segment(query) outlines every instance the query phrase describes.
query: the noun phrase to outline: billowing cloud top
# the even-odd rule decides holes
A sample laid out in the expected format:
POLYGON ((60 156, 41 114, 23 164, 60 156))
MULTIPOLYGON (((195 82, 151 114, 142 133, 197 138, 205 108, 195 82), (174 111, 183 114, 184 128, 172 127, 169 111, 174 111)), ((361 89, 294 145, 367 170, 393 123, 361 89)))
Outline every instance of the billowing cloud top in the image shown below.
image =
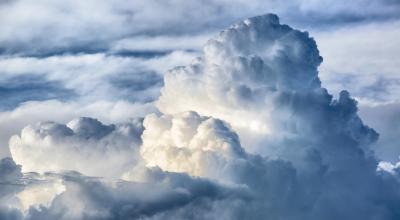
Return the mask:
POLYGON ((303 142, 297 151, 306 146, 319 142, 318 137, 327 134, 334 135, 334 126, 341 130, 349 126, 354 127, 348 132, 363 133, 351 135, 355 138, 366 138, 366 142, 374 140, 377 136, 374 131, 364 126, 356 113, 357 109, 355 101, 350 98, 347 92, 342 92, 338 101, 333 99, 321 85, 318 76, 318 66, 322 61, 315 42, 307 33, 295 30, 286 25, 281 25, 277 16, 273 15, 266 15, 245 20, 220 33, 218 37, 209 41, 204 49, 204 57, 199 58, 189 66, 176 68, 168 72, 165 77, 165 86, 159 99, 157 105, 162 112, 169 114, 173 114, 185 111, 195 111, 201 114, 222 119, 230 123, 238 133, 245 146, 248 150, 270 156, 288 156, 288 152, 278 153, 293 144, 303 142), (282 143, 295 139, 301 139, 290 143, 282 143))
POLYGON ((277 15, 264 15, 245 20, 232 26, 206 44, 203 55, 187 66, 176 68, 165 74, 163 91, 157 102, 159 112, 128 124, 105 125, 95 119, 87 118, 76 119, 65 125, 49 122, 28 126, 10 140, 10 149, 13 158, 21 167, 8 158, 0 162, 0 179, 13 183, 21 182, 22 187, 6 193, 7 201, 14 200, 13 205, 1 202, 0 217, 7 219, 281 219, 287 220, 304 219, 399 219, 400 190, 397 165, 379 164, 370 148, 379 135, 361 121, 357 113, 357 102, 344 90, 336 100, 321 86, 317 69, 322 60, 314 40, 305 32, 298 31, 280 23, 277 15), (49 193, 35 200, 41 190, 49 193))

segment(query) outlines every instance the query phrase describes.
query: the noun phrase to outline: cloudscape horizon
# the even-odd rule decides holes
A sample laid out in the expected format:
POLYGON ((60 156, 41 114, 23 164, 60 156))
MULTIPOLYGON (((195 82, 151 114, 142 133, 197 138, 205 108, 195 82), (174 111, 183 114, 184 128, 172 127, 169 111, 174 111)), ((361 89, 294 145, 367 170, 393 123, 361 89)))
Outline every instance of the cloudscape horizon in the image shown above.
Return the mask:
MULTIPOLYGON (((397 96, 400 83, 398 54, 399 48, 400 5, 393 1, 384 1, 364 6, 363 11, 355 11, 343 4, 331 1, 325 3, 298 1, 287 4, 257 1, 241 2, 210 1, 206 3, 175 1, 161 3, 157 1, 123 2, 119 5, 92 1, 65 3, 42 0, 36 5, 31 1, 0 1, 0 72, 0 220, 20 220, 149 219, 215 219, 328 220, 344 219, 393 220, 400 219, 400 148, 398 144, 400 101, 397 96), (177 12, 163 16, 157 13, 166 10, 177 12), (94 4, 96 9, 91 16, 87 14, 94 4), (333 8, 320 12, 327 4, 333 8)), ((360 0, 350 4, 359 8, 366 1, 360 0)))

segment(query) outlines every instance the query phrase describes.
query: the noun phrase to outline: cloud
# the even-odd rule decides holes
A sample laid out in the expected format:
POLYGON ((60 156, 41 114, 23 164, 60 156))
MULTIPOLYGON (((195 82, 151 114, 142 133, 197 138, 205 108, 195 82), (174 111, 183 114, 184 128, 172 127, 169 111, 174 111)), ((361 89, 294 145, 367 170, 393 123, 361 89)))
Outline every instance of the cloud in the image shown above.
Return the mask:
POLYGON ((366 123, 374 127, 380 134, 379 140, 375 144, 373 149, 377 157, 381 160, 389 162, 394 163, 399 160, 400 152, 398 138, 400 131, 399 122, 400 106, 400 102, 394 102, 393 103, 383 104, 372 106, 362 106, 360 109, 360 115, 366 123))
POLYGON ((183 65, 187 63, 195 56, 196 52, 175 51, 159 57, 146 58, 116 55, 101 54, 57 56, 43 58, 23 57, 11 57, 0 59, 0 66, 2 78, 0 82, 0 91, 3 98, 0 102, 0 125, 0 157, 9 156, 7 144, 10 137, 20 131, 26 125, 48 120, 62 123, 66 123, 74 118, 82 116, 94 117, 109 123, 116 123, 125 121, 134 116, 142 117, 148 113, 156 111, 152 103, 158 96, 160 88, 163 84, 162 75, 163 71, 176 65, 183 65))
MULTIPOLYGON (((347 89, 362 104, 388 103, 398 98, 397 62, 386 62, 397 56, 398 23, 399 5, 396 1, 388 0, 372 2, 360 0, 350 2, 344 1, 294 1, 283 3, 276 1, 238 1, 212 0, 206 4, 186 1, 171 1, 164 3, 153 1, 135 1, 135 4, 123 2, 103 3, 88 1, 84 3, 75 1, 54 3, 46 0, 35 1, 3 1, 0 5, 0 25, 2 29, 0 36, 1 51, 0 65, 3 87, 7 89, 3 96, 0 108, 9 110, 26 101, 56 99, 63 101, 83 98, 87 102, 94 102, 100 99, 113 100, 117 97, 132 102, 147 102, 157 99, 162 82, 162 74, 165 70, 178 65, 186 65, 213 33, 231 23, 249 16, 270 11, 280 14, 283 21, 288 22, 299 28, 307 28, 318 41, 320 50, 327 61, 322 64, 320 76, 326 88, 337 95, 341 89, 347 89), (15 82, 19 77, 33 79, 33 85, 21 85, 25 88, 33 86, 28 92, 15 82), (355 76, 350 80, 346 77, 351 74, 355 76), (175 14, 165 14, 169 10, 175 14), (380 45, 367 47, 364 45, 380 45), (96 13, 91 12, 96 7, 96 13), (126 81, 133 86, 127 86, 126 81)), ((5 128, 0 135, 0 141, 5 144, 13 129, 5 128)), ((8 156, 5 147, 3 143, 0 155, 8 156)), ((252 122, 255 129, 263 125, 252 122)), ((20 128, 32 122, 26 121, 20 128)), ((268 130, 264 127, 258 130, 268 130)))
POLYGON ((0 191, 0 218, 10 220, 22 218, 22 214, 16 207, 18 203, 15 198, 15 194, 23 190, 24 186, 21 181, 22 175, 21 170, 21 166, 17 165, 11 158, 4 158, 0 160, 0 186, 1 184, 0 191))
POLYGON ((75 95, 73 91, 62 87, 59 82, 55 81, 50 81, 46 80, 43 76, 39 75, 38 76, 34 75, 27 74, 25 75, 21 75, 15 76, 8 78, 2 78, 0 82, 0 95, 2 96, 2 100, 0 102, 0 110, 7 110, 15 108, 19 104, 26 101, 35 101, 52 99, 65 100, 71 99, 75 95))
POLYGON ((33 173, 25 173, 22 179, 24 183, 24 191, 19 192, 15 195, 15 199, 19 201, 18 209, 24 214, 31 208, 45 207, 49 207, 55 198, 66 190, 66 188, 62 180, 58 174, 50 173, 45 173, 44 175, 40 175, 32 172, 33 173))
POLYGON ((137 218, 144 219, 162 219, 191 218, 200 219, 207 216, 212 217, 204 211, 217 204, 235 204, 231 200, 240 199, 244 193, 238 192, 232 189, 221 186, 205 179, 192 178, 185 174, 169 173, 165 173, 158 169, 154 170, 147 170, 148 176, 153 178, 153 181, 144 183, 121 181, 107 181, 100 179, 92 178, 74 174, 67 174, 62 177, 66 188, 65 192, 56 197, 50 207, 44 207, 32 208, 27 215, 27 219, 133 219, 137 218))
MULTIPOLYGON (((29 219, 283 219, 398 219, 400 214, 397 208, 400 201, 399 183, 395 176, 379 170, 378 162, 371 148, 378 138, 377 132, 365 125, 358 115, 357 103, 347 91, 341 91, 336 100, 322 87, 318 75, 318 67, 322 61, 316 43, 307 32, 301 32, 281 23, 276 15, 268 14, 247 19, 228 28, 206 44, 202 55, 189 65, 175 68, 164 75, 164 87, 157 102, 158 112, 146 116, 143 123, 105 125, 96 119, 82 118, 63 124, 48 122, 28 126, 23 129, 20 136, 14 136, 9 143, 14 160, 22 166, 22 170, 44 173, 30 178, 34 180, 47 175, 45 171, 56 170, 55 177, 64 187, 51 187, 50 193, 38 203, 13 216, 29 219), (74 160, 66 159, 65 154, 74 160), (72 169, 76 172, 63 172, 72 169)), ((18 194, 22 204, 31 204, 29 199, 36 196, 28 191, 27 196, 18 194)), ((100 112, 101 117, 110 119, 114 116, 100 112)), ((117 110, 116 119, 127 118, 117 110)), ((97 110, 99 106, 95 105, 88 109, 97 110)))
MULTIPOLYGON (((254 153, 290 162, 295 170, 293 185, 298 196, 289 200, 308 201, 312 210, 296 213, 298 207, 294 206, 292 211, 284 210, 298 217, 304 215, 309 219, 359 218, 359 213, 369 213, 360 218, 372 218, 390 219, 397 215, 392 209, 391 199, 385 198, 388 192, 392 192, 391 198, 398 201, 394 179, 384 180, 375 172, 378 162, 374 157, 370 147, 378 139, 378 134, 372 129, 365 125, 357 114, 357 102, 345 91, 340 92, 338 99, 334 99, 320 84, 317 68, 322 60, 314 41, 306 32, 301 32, 280 24, 278 18, 272 14, 249 19, 232 26, 207 43, 204 50, 204 56, 199 58, 190 65, 173 69, 165 75, 165 85, 157 104, 161 112, 168 114, 177 114, 184 111, 195 111, 202 115, 220 118, 232 125, 233 130, 237 131, 245 149, 254 153), (342 207, 342 200, 352 201, 353 207, 342 207), (375 204, 372 200, 364 199, 370 195, 383 203, 375 204), (370 182, 360 189, 352 188, 362 182, 370 182), (255 149, 253 140, 257 140, 255 149)), ((282 217, 283 213, 278 207, 274 207, 278 216, 282 217)), ((290 204, 280 200, 287 208, 290 204)), ((280 179, 274 176, 266 179, 280 179)), ((290 173, 288 168, 282 173, 290 173)), ((266 214, 260 216, 274 216, 266 214)))
POLYGON ((399 62, 393 62, 393 57, 396 57, 400 49, 397 40, 400 36, 399 28, 400 24, 398 21, 390 21, 386 22, 366 24, 340 28, 335 30, 321 31, 312 31, 318 43, 320 51, 326 61, 320 67, 320 76, 324 85, 332 92, 337 92, 343 89, 349 90, 362 105, 369 105, 384 104, 398 100, 399 62))
POLYGON ((117 178, 123 173, 137 162, 136 155, 140 144, 141 122, 136 120, 126 124, 114 125, 105 125, 95 119, 89 118, 78 118, 70 122, 66 125, 49 122, 40 123, 33 126, 28 126, 23 129, 20 136, 13 136, 10 140, 9 144, 12 157, 17 163, 21 164, 23 172, 38 172, 43 173, 47 171, 52 171, 59 172, 67 170, 72 170, 80 172, 87 175, 96 176, 112 177, 117 178), (104 170, 104 164, 107 164, 108 169, 104 170))
POLYGON ((304 26, 308 25, 328 27, 332 25, 398 19, 399 6, 398 2, 389 0, 372 2, 364 0, 359 0, 350 2, 344 1, 310 1, 298 0, 287 3, 272 0, 268 1, 255 0, 247 1, 239 0, 234 2, 223 0, 209 0, 205 3, 178 0, 165 2, 153 1, 138 1, 132 2, 118 1, 110 2, 84 1, 54 2, 46 0, 31 1, 8 1, 0 6, 2 33, 0 35, 1 51, 6 54, 20 54, 40 56, 69 53, 93 53, 107 50, 116 42, 126 38, 154 36, 173 37, 179 35, 195 35, 221 28, 233 22, 255 14, 270 12, 278 13, 282 15, 286 21, 304 26), (174 11, 174 13, 165 13, 169 11, 174 11))
POLYGON ((20 132, 25 126, 38 123, 42 121, 54 121, 60 123, 66 123, 78 117, 84 116, 97 118, 103 122, 111 124, 114 123, 125 123, 136 117, 143 117, 149 113, 157 112, 153 104, 149 103, 142 104, 138 103, 132 103, 125 101, 94 101, 89 103, 81 100, 82 101, 63 102, 55 100, 46 100, 48 101, 32 102, 27 102, 21 105, 17 108, 13 110, 0 113, 0 157, 5 157, 10 156, 8 146, 8 142, 11 136, 20 132))
POLYGON ((7 195, 17 192, 23 188, 19 183, 21 179, 22 175, 21 170, 21 166, 16 164, 15 163, 11 158, 4 158, 0 160, 0 183, 2 186, 0 192, 0 198, 2 203, 4 198, 8 196, 7 195))
POLYGON ((173 114, 185 111, 196 111, 201 115, 210 116, 224 120, 229 123, 238 134, 246 151, 276 158, 288 159, 296 165, 302 165, 304 157, 311 150, 317 150, 324 154, 324 159, 330 166, 346 166, 345 163, 337 163, 338 154, 357 155, 360 150, 369 151, 369 145, 377 139, 377 133, 363 124, 357 113, 356 101, 352 99, 346 91, 341 92, 338 100, 334 100, 320 84, 317 67, 322 61, 315 42, 307 33, 295 30, 286 25, 281 25, 276 15, 266 15, 243 21, 222 32, 216 38, 209 41, 204 50, 204 55, 188 66, 175 68, 165 75, 165 85, 156 104, 162 113, 173 114), (336 148, 349 145, 354 147, 344 147, 340 152, 336 148))
MULTIPOLYGON (((40 81, 48 82, 43 90, 50 92, 52 91, 61 93, 65 90, 75 94, 74 99, 106 100, 127 99, 138 102, 148 102, 157 98, 159 89, 162 85, 162 72, 160 69, 186 64, 185 61, 192 58, 194 53, 181 51, 177 51, 158 57, 147 59, 142 58, 116 55, 110 55, 103 53, 76 55, 54 56, 44 58, 24 57, 8 57, 0 60, 1 73, 4 74, 3 81, 9 87, 18 89, 18 92, 23 92, 20 85, 23 81, 24 77, 29 79, 29 86, 35 86, 35 80, 38 81, 37 87, 44 86, 40 84, 40 81), (126 81, 130 83, 124 86, 120 86, 121 81, 126 81)), ((35 100, 26 94, 21 94, 22 101, 29 100, 35 100)), ((61 95, 46 97, 42 95, 43 99, 48 99, 55 98, 62 100, 61 95)), ((10 96, 12 91, 4 91, 4 97, 10 96)), ((29 88, 26 84, 23 89, 29 88)), ((6 98, 4 102, 9 101, 6 98)))
POLYGON ((207 117, 202 117, 194 112, 186 112, 172 116, 164 116, 158 117, 155 115, 146 116, 144 123, 143 144, 141 147, 141 155, 148 166, 157 166, 166 171, 179 172, 184 172, 191 175, 223 180, 225 174, 234 163, 241 163, 234 160, 245 160, 245 153, 241 147, 237 135, 222 121, 207 117))

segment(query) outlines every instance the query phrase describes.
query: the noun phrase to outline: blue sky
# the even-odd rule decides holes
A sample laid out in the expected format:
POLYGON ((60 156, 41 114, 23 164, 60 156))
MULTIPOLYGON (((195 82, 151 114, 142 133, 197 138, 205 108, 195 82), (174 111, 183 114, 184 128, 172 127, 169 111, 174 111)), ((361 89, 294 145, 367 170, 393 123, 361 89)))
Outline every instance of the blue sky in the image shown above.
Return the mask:
MULTIPOLYGON (((101 207, 115 207, 129 200, 118 195, 138 193, 139 189, 129 185, 136 181, 146 182, 145 191, 157 180, 171 181, 153 196, 141 195, 129 204, 142 204, 151 218, 188 218, 187 209, 177 211, 161 202, 169 194, 177 197, 167 204, 184 204, 202 213, 208 209, 202 203, 200 208, 190 201, 202 196, 196 187, 209 186, 208 197, 212 201, 227 197, 243 202, 246 192, 232 187, 243 184, 263 194, 269 190, 259 191, 251 176, 235 173, 233 167, 238 166, 244 171, 270 172, 265 178, 275 178, 279 168, 290 177, 292 171, 301 173, 315 167, 309 177, 313 183, 343 176, 319 177, 325 165, 342 170, 334 156, 353 155, 359 149, 367 159, 353 158, 354 164, 344 160, 343 165, 366 167, 349 169, 349 173, 360 173, 361 179, 375 181, 353 197, 354 210, 380 209, 360 200, 369 189, 393 184, 380 182, 370 173, 375 169, 398 176, 400 149, 398 138, 400 131, 400 2, 396 0, 314 1, 297 0, 291 1, 225 0, 189 1, 180 0, 162 1, 101 1, 0 0, 0 158, 12 157, 14 161, 5 158, 1 166, 12 173, 0 178, 18 182, 29 172, 35 173, 34 181, 45 179, 50 184, 33 186, 25 182, 27 189, 1 197, 0 204, 16 195, 20 201, 0 212, 11 219, 57 218, 57 205, 71 207, 79 192, 92 183, 110 193, 97 203, 89 191, 86 198, 97 215, 101 207), (264 31, 263 21, 252 20, 256 36, 286 36, 271 40, 248 39, 247 30, 239 25, 218 33, 247 18, 272 12, 279 16, 280 23, 304 32, 279 33, 289 27, 284 25, 264 31), (171 155, 198 155, 197 148, 201 145, 219 152, 210 163, 227 164, 225 171, 207 164, 196 156, 180 157, 171 155), (111 182, 91 182, 91 176, 125 180, 127 186, 110 188, 111 182), (102 173, 98 163, 105 157, 110 158, 108 162, 115 172, 102 173), (180 181, 186 183, 189 196, 182 198, 178 190, 180 181), (48 187, 50 194, 35 194, 35 187, 48 187), (47 207, 28 212, 29 206, 35 204, 47 207), (220 142, 226 142, 229 150, 220 152, 220 142), (174 148, 173 144, 188 148, 186 153, 174 148), (137 164, 159 167, 148 171, 137 164), (252 165, 238 165, 236 161, 243 160, 252 165), (225 35, 233 28, 240 34, 225 35), (60 204, 51 201, 60 194, 60 204), (72 165, 63 155, 77 161, 72 165), (262 161, 258 157, 273 159, 277 161, 262 161), (203 131, 202 135, 192 135, 196 131, 203 131), (56 174, 39 176, 48 171, 56 174), (248 61, 237 61, 236 55, 248 61), (327 147, 314 147, 326 142, 327 147), (64 173, 67 169, 78 173, 64 173), (356 108, 352 98, 359 102, 356 108), (135 168, 128 172, 127 165, 135 168), (146 181, 136 176, 146 176, 146 181)), ((300 213, 295 206, 288 208, 294 215, 316 219, 326 216, 327 207, 332 195, 322 194, 315 212, 300 213)), ((251 209, 239 213, 249 219, 268 215, 258 210, 269 202, 256 199, 253 207, 258 216, 250 216, 251 209)), ((400 215, 392 212, 390 204, 382 204, 386 211, 374 211, 376 219, 394 219, 400 215)), ((339 210, 336 217, 358 217, 342 206, 334 206, 339 210)), ((77 212, 63 216, 79 219, 86 204, 80 204, 77 212)), ((213 203, 215 214, 224 209, 217 206, 236 205, 229 199, 228 203, 213 203)), ((269 218, 292 219, 281 215, 279 206, 270 206, 279 210, 269 218)), ((375 192, 391 194, 393 202, 400 197, 389 189, 375 192)), ((339 193, 347 194, 349 189, 339 188, 346 184, 338 181, 339 193)), ((294 189, 307 190, 283 178, 294 189)), ((225 211, 227 220, 240 214, 225 211)), ((307 198, 299 192, 290 192, 298 195, 293 200, 307 198)), ((267 26, 275 22, 273 17, 267 17, 267 26)))

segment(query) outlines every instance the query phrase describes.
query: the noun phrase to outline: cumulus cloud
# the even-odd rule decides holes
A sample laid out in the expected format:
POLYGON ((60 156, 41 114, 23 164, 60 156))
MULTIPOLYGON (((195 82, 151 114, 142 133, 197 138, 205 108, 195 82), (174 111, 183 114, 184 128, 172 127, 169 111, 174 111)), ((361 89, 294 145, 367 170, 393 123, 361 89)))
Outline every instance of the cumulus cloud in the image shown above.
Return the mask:
POLYGON ((333 136, 342 134, 344 130, 348 130, 349 141, 361 142, 367 144, 373 142, 377 136, 376 132, 363 125, 362 121, 357 115, 356 103, 347 92, 342 92, 338 100, 333 100, 332 96, 321 86, 317 69, 322 60, 314 40, 309 37, 308 33, 295 30, 286 25, 281 25, 278 18, 273 15, 268 15, 246 20, 220 33, 218 37, 209 41, 204 49, 204 56, 199 58, 189 66, 176 68, 168 72, 165 76, 165 85, 157 102, 158 107, 163 113, 171 114, 187 111, 195 111, 202 115, 223 119, 233 126, 238 133, 245 148, 250 151, 274 157, 294 158, 321 144, 335 147, 338 141, 333 136), (322 141, 327 136, 331 136, 332 142, 322 141))
POLYGON ((357 113, 356 101, 345 91, 341 91, 337 101, 320 85, 317 68, 322 60, 314 41, 306 32, 301 32, 280 24, 278 18, 272 14, 249 19, 232 26, 207 43, 204 50, 204 56, 198 59, 189 66, 174 69, 165 75, 165 86, 157 104, 161 111, 168 114, 174 114, 184 111, 195 111, 200 114, 223 119, 232 125, 233 129, 237 131, 245 149, 266 156, 291 162, 297 174, 293 176, 296 190, 309 193, 317 197, 299 196, 305 201, 309 201, 313 209, 293 216, 306 215, 310 218, 353 218, 363 210, 374 210, 374 217, 390 219, 397 215, 391 208, 393 204, 380 195, 392 191, 396 201, 398 192, 393 186, 387 192, 376 192, 383 187, 394 184, 392 180, 382 181, 375 171, 378 164, 370 148, 377 139, 378 135, 374 130, 364 125, 357 113), (352 188, 352 184, 356 184, 362 179, 370 183, 359 189, 352 188), (340 205, 342 199, 357 204, 349 209, 340 205), (379 206, 370 200, 364 200, 365 196, 371 196, 383 202, 379 206), (335 204, 331 207, 338 212, 328 212, 327 204, 335 204), (256 138, 258 147, 252 148, 256 138), (312 184, 311 189, 302 184, 312 184), (377 211, 384 206, 385 211, 377 211))
POLYGON ((152 103, 139 104, 141 103, 132 103, 125 101, 94 101, 89 103, 81 101, 63 102, 55 100, 46 100, 48 101, 34 102, 34 101, 21 104, 18 108, 0 113, 0 157, 5 157, 10 156, 8 144, 10 137, 20 132, 22 128, 30 124, 35 124, 44 121, 54 121, 60 123, 67 123, 75 118, 83 116, 97 118, 103 122, 108 124, 117 123, 125 123, 136 117, 143 117, 150 112, 155 112, 157 111, 152 103))
POLYGON ((141 147, 141 154, 147 165, 148 166, 157 166, 166 171, 179 172, 184 172, 192 175, 212 178, 217 179, 224 179, 223 174, 227 172, 230 166, 232 166, 236 160, 244 159, 245 155, 237 136, 225 123, 219 120, 207 117, 202 117, 194 112, 186 112, 181 114, 170 116, 166 115, 159 117, 155 115, 150 115, 145 118, 144 123, 145 130, 142 136, 143 144, 141 147))
MULTIPOLYGON (((51 170, 56 171, 54 184, 50 188, 49 193, 28 209, 31 199, 37 196, 35 188, 18 193, 17 197, 23 205, 23 209, 4 212, 17 218, 34 219, 283 219, 398 219, 400 214, 397 208, 400 201, 399 182, 393 174, 397 166, 378 162, 371 149, 378 137, 377 133, 363 123, 357 112, 357 103, 347 91, 341 91, 336 100, 321 85, 317 69, 322 60, 315 42, 307 32, 301 32, 281 23, 276 15, 270 14, 247 19, 232 26, 207 42, 202 56, 189 65, 175 68, 164 75, 164 87, 157 102, 159 112, 145 116, 143 123, 106 125, 94 119, 82 118, 63 124, 49 122, 25 127, 19 136, 14 136, 9 143, 14 160, 22 166, 22 170, 44 173, 30 179, 38 179, 51 170), (73 161, 66 159, 65 155, 72 157, 73 161), (61 172, 73 169, 78 172, 61 172)), ((5 166, 17 171, 16 179, 21 178, 20 169, 15 163, 7 161, 5 166)))
POLYGON ((38 172, 43 173, 47 171, 54 171, 58 172, 66 170, 74 170, 87 175, 96 176, 112 177, 117 178, 124 172, 135 164, 137 160, 136 157, 142 129, 140 120, 128 124, 110 125, 105 125, 95 119, 89 118, 78 118, 70 122, 66 125, 49 122, 42 123, 32 126, 28 126, 23 129, 20 136, 13 136, 10 140, 9 144, 12 157, 18 163, 23 165, 22 170, 25 172, 38 172), (107 163, 107 168, 103 167, 107 163))
MULTIPOLYGON (((310 40, 310 45, 300 44, 299 53, 289 44, 287 50, 283 49, 292 40, 296 41, 307 36, 307 34, 292 30, 288 27, 280 28, 277 17, 269 17, 266 22, 261 18, 251 22, 259 22, 265 27, 263 31, 252 30, 253 26, 242 23, 224 32, 216 39, 209 41, 205 47, 205 56, 197 60, 190 66, 183 68, 176 68, 165 75, 165 86, 162 90, 162 94, 157 103, 160 110, 166 113, 175 113, 190 110, 194 110, 204 115, 209 115, 226 120, 236 128, 250 129, 254 132, 260 132, 265 134, 270 132, 270 125, 263 123, 260 117, 267 121, 270 114, 254 114, 246 109, 252 108, 256 109, 262 106, 267 106, 269 94, 279 87, 308 87, 316 77, 316 67, 320 61, 320 57, 310 57, 310 65, 293 64, 293 61, 297 61, 296 56, 301 56, 307 49, 316 50, 315 42, 310 40), (294 67, 301 67, 297 70, 288 65, 288 69, 282 69, 283 65, 277 64, 277 62, 292 62, 294 67), (276 60, 269 65, 264 63, 263 59, 276 60), (242 34, 235 34, 236 29, 244 30, 242 34), (306 76, 307 71, 304 66, 311 71, 310 75, 306 76), (309 77, 298 83, 302 77, 309 77), (266 31, 271 28, 271 32, 266 31), (208 92, 203 92, 204 88, 208 92), (247 43, 248 39, 252 40, 247 43), (241 73, 248 72, 248 74, 241 73)), ((309 53, 312 56, 316 53, 309 53)))

